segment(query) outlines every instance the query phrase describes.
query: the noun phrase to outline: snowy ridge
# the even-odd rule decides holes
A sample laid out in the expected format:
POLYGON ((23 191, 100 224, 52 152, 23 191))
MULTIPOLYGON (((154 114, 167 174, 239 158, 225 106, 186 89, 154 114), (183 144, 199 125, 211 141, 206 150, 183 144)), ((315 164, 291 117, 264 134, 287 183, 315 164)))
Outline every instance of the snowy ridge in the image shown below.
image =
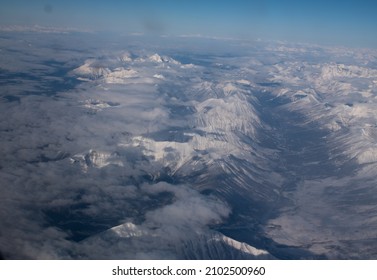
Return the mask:
POLYGON ((247 159, 253 161, 251 154, 255 147, 249 143, 244 143, 240 136, 242 134, 253 139, 258 143, 258 138, 257 131, 262 125, 257 113, 253 107, 236 87, 232 85, 232 91, 225 97, 220 99, 210 98, 195 105, 195 114, 192 115, 194 130, 183 134, 189 138, 186 142, 166 141, 157 141, 144 136, 139 136, 133 137, 131 142, 120 143, 120 147, 140 147, 145 155, 151 157, 156 161, 169 168, 174 173, 184 165, 191 162, 194 157, 205 159, 208 163, 214 159, 226 159, 230 155, 247 159), (200 133, 194 131, 198 129, 200 133))
MULTIPOLYGON (((258 115, 252 107, 242 95, 233 95, 228 97, 219 99, 210 98, 200 103, 196 106, 198 113, 197 121, 196 125, 205 131, 214 133, 231 132, 237 131, 249 135, 255 135, 256 131, 255 126, 260 126, 260 121, 258 115)), ((232 92, 237 89, 232 85, 232 92)))
MULTIPOLYGON (((257 102, 244 87, 252 85, 247 80, 218 82, 202 80, 190 86, 195 93, 188 105, 192 106, 194 110, 187 121, 194 130, 183 132, 188 141, 166 141, 156 140, 146 135, 136 135, 131 140, 121 141, 117 145, 121 148, 133 147, 140 148, 145 156, 150 157, 155 161, 170 169, 173 175, 182 167, 197 163, 192 159, 197 157, 208 163, 219 158, 225 160, 231 155, 252 161, 256 160, 252 156, 258 141, 258 131, 263 125, 253 104, 257 102), (253 144, 243 142, 242 136, 255 140, 253 144)), ((96 80, 101 84, 109 85, 138 83, 143 84, 158 83, 162 86, 166 83, 173 81, 178 73, 186 74, 186 70, 179 67, 173 70, 169 68, 164 70, 160 70, 160 65, 168 64, 172 67, 183 65, 170 57, 155 54, 145 57, 131 58, 132 54, 127 53, 121 54, 119 60, 124 66, 112 68, 112 62, 108 61, 109 66, 105 69, 111 69, 96 80), (153 74, 158 68, 161 74, 153 74), (133 68, 126 69, 126 65, 133 68)), ((102 101, 90 101, 86 101, 85 107, 97 110, 109 108, 111 104, 117 104, 124 108, 123 101, 110 103, 102 101)), ((95 167, 103 165, 94 164, 89 166, 95 167)), ((89 65, 94 61, 89 61, 84 64, 89 65)), ((264 154, 261 150, 257 153, 264 154)))
MULTIPOLYGON (((284 103, 279 107, 299 114, 300 118, 296 124, 302 127, 314 127, 325 135, 318 144, 328 150, 328 158, 316 164, 331 164, 336 167, 331 175, 303 180, 294 194, 287 194, 293 201, 297 210, 292 214, 288 211, 275 220, 270 221, 270 227, 266 229, 269 236, 281 243, 288 244, 301 244, 309 247, 312 252, 325 255, 330 258, 341 258, 343 253, 349 258, 360 258, 349 246, 365 251, 364 256, 368 258, 374 258, 376 254, 364 246, 362 241, 372 237, 377 227, 376 219, 371 217, 377 214, 376 209, 368 206, 376 199, 376 187, 375 180, 377 163, 376 126, 377 87, 375 82, 377 71, 374 67, 367 67, 365 62, 370 55, 350 52, 336 53, 338 60, 345 59, 347 63, 331 62, 333 57, 326 57, 323 62, 319 58, 315 63, 299 62, 280 63, 270 68, 271 80, 280 86, 272 91, 276 98, 284 103), (334 242, 343 248, 343 252, 329 250, 326 244, 334 242), (358 219, 365 216, 364 225, 358 219), (325 233, 318 228, 327 228, 325 233), (325 213, 331 213, 327 220, 325 213), (299 231, 304 233, 293 237, 299 231)), ((326 56, 325 52, 320 54, 326 56)))
POLYGON ((110 83, 121 84, 125 83, 129 80, 127 79, 133 78, 138 76, 138 72, 132 69, 126 69, 122 67, 118 67, 120 68, 116 68, 112 71, 111 72, 104 75, 104 79, 105 83, 107 83, 112 84, 110 83))
POLYGON ((100 111, 104 109, 120 105, 117 103, 106 101, 95 99, 91 99, 91 98, 81 102, 83 103, 83 107, 90 109, 91 109, 94 111, 100 111))
POLYGON ((376 83, 377 75, 377 70, 357 65, 338 63, 327 63, 311 64, 299 62, 275 65, 271 80, 285 84, 284 88, 274 92, 275 96, 289 98, 292 102, 286 105, 290 110, 302 112, 308 122, 315 122, 332 131, 336 132, 331 140, 334 147, 343 147, 340 152, 338 148, 333 156, 336 157, 342 154, 351 159, 356 159, 359 164, 376 162, 374 140, 365 136, 362 132, 365 126, 374 126, 377 115, 375 111, 377 91, 376 83), (295 91, 291 89, 298 86, 307 88, 295 91))
POLYGON ((84 64, 72 71, 80 80, 89 81, 94 80, 101 83, 110 84, 127 84, 132 83, 143 84, 150 84, 157 83, 159 80, 164 79, 164 75, 159 72, 165 72, 170 73, 172 68, 176 70, 183 69, 189 69, 195 67, 193 64, 182 64, 170 57, 166 56, 161 56, 156 53, 149 56, 142 56, 136 57, 127 51, 114 58, 100 59, 101 60, 91 59, 86 60, 84 64), (153 72, 153 69, 157 70, 159 73, 153 72))
POLYGON ((150 56, 146 59, 142 60, 143 61, 149 61, 157 63, 169 63, 177 65, 182 65, 179 62, 167 56, 160 56, 160 55, 156 53, 150 56))
POLYGON ((97 64, 97 61, 93 59, 87 59, 83 65, 73 70, 74 74, 78 75, 80 78, 94 80, 102 77, 112 72, 111 71, 110 69, 101 65, 97 64))
POLYGON ((84 154, 78 154, 74 155, 71 159, 71 163, 74 164, 79 164, 79 165, 83 171, 83 172, 87 172, 89 167, 102 168, 111 164, 119 166, 123 166, 123 164, 119 157, 116 153, 112 153, 100 152, 93 150, 89 150, 89 152, 84 154))
POLYGON ((198 192, 185 186, 171 185, 161 182, 154 185, 141 185, 140 190, 150 195, 162 194, 168 192, 174 194, 174 199, 170 204, 162 205, 157 209, 147 212, 143 221, 138 223, 126 222, 116 226, 82 241, 82 248, 81 253, 84 258, 95 248, 97 252, 97 258, 104 259, 189 259, 274 259, 268 252, 237 241, 210 229, 208 226, 218 223, 225 217, 229 215, 229 207, 218 199, 202 195, 198 192))
POLYGON ((356 78, 361 79, 363 78, 370 79, 368 78, 377 79, 377 70, 367 68, 354 65, 334 64, 326 64, 322 66, 321 73, 321 79, 328 80, 335 78, 356 78))
POLYGON ((84 241, 83 245, 90 247, 91 244, 101 244, 103 248, 112 248, 108 251, 100 251, 99 258, 103 259, 115 257, 125 259, 155 259, 156 257, 160 259, 194 259, 198 260, 203 259, 275 259, 267 252, 253 247, 244 243, 239 242, 219 233, 211 231, 206 231, 190 234, 189 238, 181 237, 179 241, 168 239, 162 235, 163 231, 145 228, 131 223, 125 223, 84 241), (140 243, 145 244, 140 247, 140 243), (107 255, 111 250, 111 255, 107 255))

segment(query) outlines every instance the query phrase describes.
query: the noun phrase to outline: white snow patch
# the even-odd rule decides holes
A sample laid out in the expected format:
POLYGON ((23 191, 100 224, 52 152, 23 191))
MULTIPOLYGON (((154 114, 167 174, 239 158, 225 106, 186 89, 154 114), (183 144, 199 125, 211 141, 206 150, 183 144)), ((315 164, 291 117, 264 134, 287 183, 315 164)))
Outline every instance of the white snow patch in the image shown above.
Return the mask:
POLYGON ((134 78, 138 76, 138 72, 136 70, 132 69, 126 69, 122 67, 118 68, 117 68, 113 71, 107 74, 106 75, 104 78, 105 83, 112 84, 123 84, 128 83, 130 78, 134 78))
POLYGON ((156 74, 154 75, 153 76, 153 77, 158 79, 162 79, 162 80, 166 78, 162 75, 160 74, 156 74))
POLYGON ((99 168, 99 169, 107 166, 111 164, 114 165, 123 166, 123 164, 116 154, 114 154, 106 152, 100 152, 93 150, 89 150, 89 152, 84 154, 78 154, 74 155, 71 159, 71 163, 74 164, 80 164, 81 168, 85 172, 91 167, 99 168))
POLYGON ((91 78, 92 79, 96 79, 108 74, 112 71, 108 68, 100 65, 96 63, 96 61, 92 59, 90 59, 85 61, 85 63, 81 66, 73 70, 74 73, 82 76, 91 78))
POLYGON ((157 54, 152 54, 154 55, 149 56, 149 60, 153 62, 160 63, 164 62, 164 61, 161 56, 157 54))
POLYGON ((251 82, 247 80, 243 79, 239 79, 241 80, 237 80, 237 83, 245 85, 251 85, 251 82))
POLYGON ((377 162, 377 147, 371 147, 369 148, 368 148, 357 155, 357 159, 358 163, 363 164, 368 163, 377 162))

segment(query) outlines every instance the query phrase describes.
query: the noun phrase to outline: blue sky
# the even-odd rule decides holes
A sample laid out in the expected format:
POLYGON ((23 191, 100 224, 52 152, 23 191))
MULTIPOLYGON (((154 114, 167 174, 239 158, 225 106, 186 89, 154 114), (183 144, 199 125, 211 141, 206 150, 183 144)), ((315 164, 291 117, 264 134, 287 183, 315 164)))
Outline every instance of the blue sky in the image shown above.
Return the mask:
POLYGON ((323 44, 334 44, 377 48, 377 1, 369 0, 320 0, 312 1, 286 0, 234 0, 230 1, 220 0, 164 0, 133 0, 109 0, 105 1, 91 0, 75 0, 0 0, 0 25, 32 25, 36 24, 63 27, 71 27, 98 30, 107 30, 128 33, 136 32, 141 33, 151 33, 171 35, 198 34, 209 36, 278 40, 284 40, 298 42, 311 42, 323 44))

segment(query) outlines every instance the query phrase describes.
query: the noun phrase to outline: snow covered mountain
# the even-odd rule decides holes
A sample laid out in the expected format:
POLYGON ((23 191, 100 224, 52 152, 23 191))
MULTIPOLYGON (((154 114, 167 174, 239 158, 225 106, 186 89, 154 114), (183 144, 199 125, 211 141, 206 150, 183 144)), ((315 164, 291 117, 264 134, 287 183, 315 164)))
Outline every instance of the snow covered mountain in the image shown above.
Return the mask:
MULTIPOLYGON (((235 193, 241 193, 249 197, 253 196, 249 186, 243 184, 258 174, 261 178, 267 169, 267 157, 272 152, 258 144, 259 138, 258 131, 268 126, 263 124, 255 107, 259 102, 250 92, 249 83, 234 81, 217 82, 202 80, 193 83, 188 80, 177 86, 181 91, 171 92, 171 82, 175 83, 177 76, 195 76, 194 66, 189 68, 183 67, 181 63, 169 57, 156 54, 146 57, 136 57, 132 61, 132 72, 137 74, 131 78, 127 75, 119 76, 118 83, 112 83, 109 78, 122 73, 118 65, 111 67, 112 61, 108 62, 110 71, 90 82, 105 88, 106 92, 101 98, 96 98, 95 106, 117 115, 116 119, 122 119, 121 115, 133 104, 143 102, 146 95, 152 95, 163 104, 159 109, 161 116, 160 125, 165 117, 169 117, 169 123, 164 124, 164 128, 149 127, 141 131, 128 131, 127 135, 118 137, 112 151, 100 152, 92 150, 88 152, 74 155, 71 159, 72 163, 79 164, 85 173, 90 173, 93 168, 103 169, 110 165, 117 168, 125 168, 131 163, 124 151, 137 148, 145 159, 139 168, 153 181, 159 181, 166 177, 173 181, 178 180, 199 191, 211 190, 216 192, 225 199, 232 198, 235 193), (118 104, 116 107, 104 106, 109 101, 103 101, 103 97, 110 98, 107 92, 118 92, 118 84, 134 87, 135 79, 140 79, 144 85, 149 85, 149 79, 156 78, 155 68, 164 79, 156 82, 159 89, 153 93, 143 92, 134 97, 127 92, 127 88, 122 88, 123 93, 111 94, 111 102, 118 104), (221 174, 228 174, 230 181, 219 187, 213 184, 221 174), (250 164, 257 165, 262 170, 243 169, 242 166, 250 164), (128 105, 129 99, 134 101, 128 105), (167 116, 162 112, 168 112, 167 116)), ((171 258, 273 258, 268 252, 232 239, 218 232, 207 229, 185 229, 185 233, 192 231, 192 235, 179 241, 169 238, 161 245, 162 236, 156 231, 144 226, 126 223, 86 241, 82 244, 104 243, 109 237, 114 243, 114 238, 118 238, 123 246, 127 247, 131 252, 139 250, 140 240, 149 239, 148 244, 157 243, 156 248, 145 248, 146 251, 158 251, 161 246, 176 249, 167 249, 171 258), (135 249, 131 249, 134 242, 138 244, 135 249)), ((121 60, 123 67, 130 67, 131 59, 121 60)), ((267 197, 271 190, 260 190, 259 195, 267 197)), ((86 101, 85 106, 91 109, 93 102, 86 101)), ((279 178, 278 174, 271 172, 271 178, 279 178)), ((195 68, 202 71, 200 66, 195 68)), ((263 179, 261 183, 268 181, 263 179)))
MULTIPOLYGON (((377 167, 376 126, 377 86, 376 53, 370 50, 352 50, 326 47, 277 43, 220 41, 216 49, 208 50, 207 42, 197 45, 167 42, 165 47, 143 43, 114 44, 114 49, 108 49, 108 42, 95 48, 91 45, 73 50, 67 47, 59 54, 43 45, 44 40, 30 37, 33 43, 26 49, 19 48, 19 66, 0 62, 5 85, 0 97, 0 109, 8 119, 1 120, 0 187, 4 198, 0 206, 0 254, 7 258, 58 259, 134 259, 186 259, 324 259, 376 258, 377 209, 376 174, 377 167)), ((4 48, 3 53, 11 57, 13 52, 4 48)))
POLYGON ((144 229, 132 223, 127 223, 115 227, 97 236, 88 239, 82 244, 84 248, 88 247, 88 254, 83 258, 90 258, 91 252, 89 250, 94 247, 105 248, 107 249, 97 251, 97 257, 104 259, 124 258, 135 259, 191 259, 195 260, 224 259, 232 260, 237 259, 241 260, 250 259, 275 259, 269 253, 263 250, 259 250, 253 247, 227 237, 217 232, 203 232, 192 235, 188 238, 172 239, 167 239, 162 230, 144 229))
MULTIPOLYGON (((163 168, 161 173, 150 175, 153 180, 158 180, 162 176, 168 176, 173 180, 192 183, 194 188, 200 191, 210 191, 231 204, 235 201, 256 203, 258 207, 233 208, 234 214, 231 228, 241 223, 248 224, 254 233, 263 232, 270 240, 265 248, 278 257, 297 257, 292 249, 276 253, 276 242, 294 246, 298 245, 311 248, 305 253, 315 258, 339 258, 341 253, 326 249, 336 238, 317 229, 323 227, 335 232, 342 228, 343 218, 353 222, 342 233, 344 243, 357 244, 366 236, 372 238, 376 226, 372 220, 366 223, 371 223, 361 236, 353 232, 362 225, 355 220, 357 213, 370 213, 369 201, 374 201, 374 185, 361 182, 374 181, 372 167, 377 161, 374 133, 374 125, 376 118, 374 97, 376 93, 377 71, 364 66, 323 61, 311 62, 293 62, 296 52, 287 52, 287 62, 265 66, 258 60, 247 66, 249 73, 254 67, 267 74, 267 81, 260 82, 255 76, 234 74, 230 71, 211 70, 211 79, 202 78, 182 85, 180 95, 171 92, 171 87, 165 87, 180 75, 190 77, 195 76, 193 69, 188 74, 179 62, 156 54, 136 61, 140 63, 154 63, 165 79, 159 83, 160 93, 169 92, 162 97, 164 106, 175 121, 166 129, 159 131, 148 131, 119 142, 118 147, 140 149, 142 154, 163 168), (326 214, 316 209, 315 204, 316 200, 322 200, 321 207, 335 214, 331 223, 336 227, 312 219, 325 219, 326 214), (365 184, 369 198, 351 202, 351 193, 360 193, 358 184, 365 184), (265 229, 249 225, 263 222, 258 216, 271 207, 266 217, 279 216, 276 218, 268 218, 265 229), (171 99, 182 108, 180 113, 165 98, 171 99), (293 204, 304 210, 290 214, 293 204), (345 210, 344 200, 355 208, 345 210), (355 175, 351 176, 342 173, 354 169, 355 175), (322 198, 323 192, 334 192, 335 194, 322 198), (321 164, 328 166, 327 172, 321 171, 321 164), (248 216, 241 219, 235 215, 248 216), (308 166, 299 170, 300 165, 308 166), (337 175, 343 179, 334 179, 337 175), (311 190, 312 186, 319 191, 311 190), (317 149, 324 150, 320 154, 317 149), (282 211, 279 215, 274 211, 282 211), (341 184, 345 189, 338 188, 341 184)), ((240 238, 254 245, 262 244, 259 238, 240 238)), ((234 230, 225 228, 224 232, 234 234, 234 230)), ((137 70, 144 75, 151 72, 137 70)), ((200 66, 196 71, 203 71, 200 66)))

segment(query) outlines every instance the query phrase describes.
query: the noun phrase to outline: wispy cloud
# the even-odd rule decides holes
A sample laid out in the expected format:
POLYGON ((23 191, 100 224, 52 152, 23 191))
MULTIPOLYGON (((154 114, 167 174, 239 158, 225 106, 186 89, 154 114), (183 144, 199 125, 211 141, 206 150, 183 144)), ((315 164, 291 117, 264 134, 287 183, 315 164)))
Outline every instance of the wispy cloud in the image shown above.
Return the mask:
POLYGON ((0 31, 5 32, 31 32, 42 33, 63 34, 67 34, 75 32, 86 33, 91 33, 94 31, 87 29, 80 28, 66 27, 56 27, 52 26, 34 25, 1 25, 0 27, 0 31))

